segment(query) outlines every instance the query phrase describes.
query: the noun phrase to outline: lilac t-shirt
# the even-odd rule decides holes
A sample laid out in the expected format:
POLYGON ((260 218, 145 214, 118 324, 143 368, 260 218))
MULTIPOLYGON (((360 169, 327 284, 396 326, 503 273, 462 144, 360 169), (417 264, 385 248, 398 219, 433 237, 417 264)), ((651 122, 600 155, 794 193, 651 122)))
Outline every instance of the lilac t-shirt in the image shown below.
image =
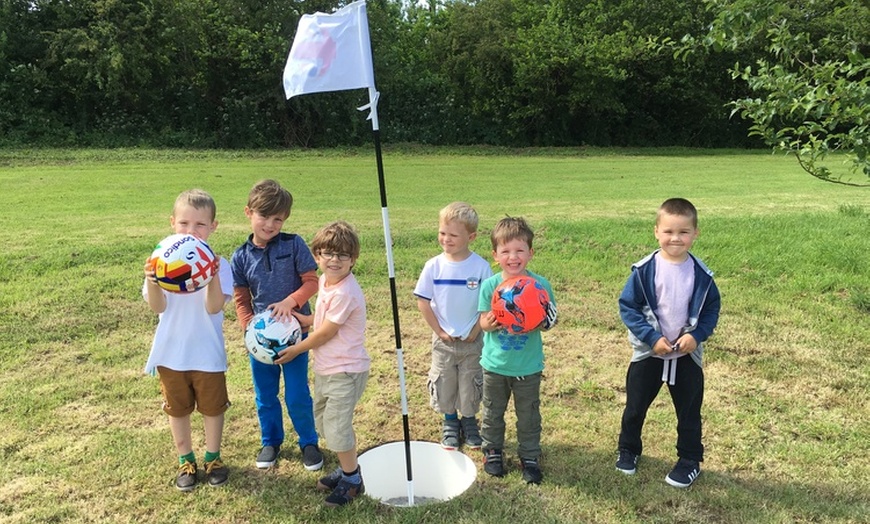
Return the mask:
MULTIPOLYGON (((660 253, 656 253, 655 288, 657 300, 657 308, 655 312, 660 324, 662 333, 672 344, 681 336, 681 330, 688 324, 689 304, 694 287, 694 260, 689 256, 684 262, 676 264, 665 260, 660 253)), ((683 355, 677 352, 672 355, 666 355, 666 358, 676 358, 683 355)))

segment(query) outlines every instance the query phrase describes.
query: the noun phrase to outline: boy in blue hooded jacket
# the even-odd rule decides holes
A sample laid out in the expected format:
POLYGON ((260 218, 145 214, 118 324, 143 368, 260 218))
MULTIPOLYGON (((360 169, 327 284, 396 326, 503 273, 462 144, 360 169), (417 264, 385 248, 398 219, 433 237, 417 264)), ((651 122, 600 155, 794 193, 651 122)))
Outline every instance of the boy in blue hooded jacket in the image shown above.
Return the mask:
POLYGON ((689 251, 698 235, 697 211, 689 201, 681 198, 671 198, 659 207, 654 232, 660 248, 632 266, 631 274, 619 298, 620 315, 628 330, 633 352, 626 379, 627 396, 618 444, 619 456, 615 468, 626 474, 634 474, 642 448, 641 433, 648 409, 660 390, 663 383, 667 383, 677 416, 677 452, 679 459, 665 480, 671 486, 683 488, 690 486, 699 475, 703 454, 701 412, 704 390, 703 359, 703 343, 712 333, 718 321, 720 306, 720 295, 711 271, 689 251))

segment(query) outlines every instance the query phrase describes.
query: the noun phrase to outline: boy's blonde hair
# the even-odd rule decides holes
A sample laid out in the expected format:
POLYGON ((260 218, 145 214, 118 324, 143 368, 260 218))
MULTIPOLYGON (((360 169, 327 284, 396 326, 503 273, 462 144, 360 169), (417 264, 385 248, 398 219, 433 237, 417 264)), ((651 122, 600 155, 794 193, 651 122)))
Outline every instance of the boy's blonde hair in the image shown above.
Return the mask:
POLYGON ((289 217, 293 202, 293 198, 290 192, 281 186, 277 181, 270 179, 266 179, 258 182, 254 185, 249 193, 247 207, 252 211, 264 216, 278 215, 282 214, 286 217, 289 217))
POLYGON ((524 218, 506 216, 496 224, 491 233, 491 241, 493 250, 497 251, 499 245, 504 244, 510 241, 517 239, 525 241, 530 249, 533 247, 533 243, 534 233, 524 218))
POLYGON ((694 205, 689 201, 683 198, 671 198, 662 203, 657 213, 656 224, 658 224, 662 215, 665 214, 688 217, 692 220, 693 227, 697 229, 697 211, 694 205))
POLYGON ((310 246, 313 253, 318 254, 323 251, 338 253, 346 253, 351 255, 353 259, 358 259, 360 252, 360 242, 357 234, 354 228, 348 223, 344 221, 336 221, 321 228, 315 235, 310 246))
POLYGON ((210 211, 211 217, 211 221, 214 222, 216 215, 216 205, 210 194, 203 190, 199 189, 190 189, 179 194, 175 201, 172 212, 172 216, 174 217, 179 207, 184 205, 192 207, 196 209, 206 209, 210 211))
POLYGON ((476 210, 470 204, 463 202, 454 202, 449 204, 440 211, 439 216, 440 223, 445 224, 452 222, 458 222, 465 226, 466 230, 470 233, 474 233, 477 231, 479 219, 476 210))

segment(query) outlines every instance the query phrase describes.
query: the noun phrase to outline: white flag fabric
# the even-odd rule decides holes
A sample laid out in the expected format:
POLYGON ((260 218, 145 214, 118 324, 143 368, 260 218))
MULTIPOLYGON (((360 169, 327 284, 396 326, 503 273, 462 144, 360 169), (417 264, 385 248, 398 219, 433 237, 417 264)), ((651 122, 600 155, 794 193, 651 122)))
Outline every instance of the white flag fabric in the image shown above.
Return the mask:
POLYGON ((296 34, 284 70, 283 81, 286 99, 303 94, 363 88, 375 88, 369 31, 365 0, 358 0, 331 14, 317 13, 303 15, 299 22, 296 34))

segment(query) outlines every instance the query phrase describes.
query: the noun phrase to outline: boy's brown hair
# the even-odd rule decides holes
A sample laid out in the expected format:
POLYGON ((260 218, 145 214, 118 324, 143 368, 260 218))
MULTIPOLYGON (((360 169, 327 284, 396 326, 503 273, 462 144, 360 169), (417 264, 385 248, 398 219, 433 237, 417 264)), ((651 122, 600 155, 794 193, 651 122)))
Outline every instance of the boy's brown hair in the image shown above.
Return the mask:
POLYGON ((534 233, 526 221, 521 217, 514 217, 506 216, 496 224, 491 233, 492 250, 497 251, 499 245, 504 244, 512 240, 519 239, 525 241, 530 249, 533 247, 533 243, 534 233))
POLYGON ((266 179, 258 182, 254 185, 249 193, 247 207, 252 211, 263 216, 282 215, 289 217, 293 202, 293 198, 290 192, 281 186, 277 181, 270 179, 266 179))
POLYGON ((358 258, 360 253, 360 242, 357 234, 353 227, 348 223, 344 221, 336 221, 325 226, 316 233, 310 245, 312 252, 317 255, 324 251, 329 252, 350 254, 354 260, 358 258))
POLYGON ((656 224, 658 224, 660 217, 665 214, 688 217, 692 220, 693 227, 697 229, 697 211, 694 205, 689 201, 683 198, 671 198, 662 203, 658 211, 656 219, 656 224))

